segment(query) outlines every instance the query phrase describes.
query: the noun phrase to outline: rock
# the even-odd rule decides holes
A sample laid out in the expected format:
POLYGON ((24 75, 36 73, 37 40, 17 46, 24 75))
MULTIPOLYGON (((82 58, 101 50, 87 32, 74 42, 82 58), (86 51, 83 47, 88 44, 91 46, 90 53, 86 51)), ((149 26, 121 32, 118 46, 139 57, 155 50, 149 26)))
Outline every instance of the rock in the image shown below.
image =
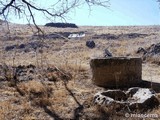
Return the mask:
MULTIPOLYGON (((139 49, 138 47, 137 54, 142 53, 143 53, 142 58, 144 61, 149 59, 149 61, 152 57, 154 61, 154 57, 159 57, 160 55, 160 43, 156 43, 158 44, 153 44, 145 50, 145 49, 140 47, 139 49)), ((154 62, 159 64, 160 62, 160 61, 156 61, 154 62)))
POLYGON ((144 56, 147 52, 147 50, 143 49, 145 48, 139 47, 136 53, 142 53, 144 56))
POLYGON ((101 94, 101 92, 97 93, 96 93, 94 97, 94 103, 96 104, 103 105, 107 106, 113 103, 114 101, 114 99, 101 94))
POLYGON ((105 91, 97 94, 101 94, 101 95, 109 97, 115 100, 117 100, 122 101, 123 99, 123 101, 127 99, 127 97, 125 93, 123 91, 119 90, 109 90, 105 91))
POLYGON ((126 95, 129 97, 131 97, 141 88, 137 87, 132 87, 134 88, 129 88, 127 92, 126 90, 126 95))
POLYGON ((128 34, 124 34, 124 36, 129 37, 127 38, 133 39, 141 37, 142 38, 148 36, 148 34, 144 34, 136 33, 130 33, 128 34))
POLYGON ((127 106, 131 111, 139 110, 137 111, 147 111, 148 109, 152 109, 159 106, 159 100, 156 98, 155 93, 154 91, 147 88, 143 88, 135 87, 129 89, 125 92, 120 90, 109 90, 101 92, 96 93, 94 96, 94 103, 97 104, 101 106, 106 106, 108 107, 115 106, 116 111, 117 110, 120 110, 125 109, 123 108, 127 106))
POLYGON ((6 46, 5 49, 5 51, 10 51, 16 48, 18 46, 16 45, 9 45, 11 46, 6 46))
POLYGON ((31 65, 26 66, 22 65, 24 66, 21 65, 17 66, 16 69, 16 77, 19 82, 24 81, 26 81, 33 80, 35 75, 33 74, 36 73, 36 68, 35 70, 36 67, 35 66, 30 64, 31 65))
POLYGON ((18 49, 23 49, 27 46, 24 44, 20 44, 18 47, 18 49))
POLYGON ((35 50, 39 48, 49 48, 49 46, 44 43, 42 43, 39 41, 34 41, 24 44, 20 44, 19 46, 17 45, 6 46, 5 50, 8 51, 12 51, 10 50, 16 49, 26 52, 31 52, 29 51, 35 50))
POLYGON ((125 107, 126 106, 126 102, 125 104, 122 99, 127 99, 124 97, 126 97, 125 93, 121 91, 117 90, 107 90, 109 91, 100 92, 96 93, 94 97, 94 104, 95 104, 106 107, 111 108, 113 107, 116 111, 118 111, 125 107), (119 101, 114 99, 114 98, 118 98, 118 95, 120 99, 121 97, 121 100, 119 101), (120 96, 122 93, 122 97, 120 96), (117 96, 117 97, 115 96, 116 94, 117 96), (118 94, 119 93, 121 94, 118 94), (109 97, 110 96, 112 97, 109 97))
POLYGON ((26 67, 29 68, 35 69, 37 67, 34 65, 30 64, 26 67))
POLYGON ((147 34, 133 33, 119 34, 113 34, 107 33, 109 34, 105 34, 95 35, 91 38, 96 39, 106 39, 111 40, 124 39, 135 39, 140 37, 141 38, 147 37, 149 35, 147 34))
POLYGON ((104 57, 112 57, 112 53, 109 52, 108 49, 105 49, 104 53, 104 57))
POLYGON ((142 110, 151 109, 159 105, 159 101, 158 100, 155 96, 155 92, 154 91, 147 88, 132 88, 128 90, 127 93, 127 94, 129 93, 130 95, 127 97, 129 97, 128 100, 129 104, 129 108, 132 110, 138 109, 142 110), (131 97, 129 96, 131 95, 131 97))
POLYGON ((153 44, 147 49, 148 53, 153 54, 153 55, 156 54, 160 54, 160 43, 156 43, 158 44, 153 44))
POLYGON ((95 42, 91 40, 87 40, 89 41, 86 41, 86 46, 90 48, 94 48, 95 46, 95 42))
POLYGON ((99 86, 109 88, 115 88, 128 87, 132 87, 136 86, 141 82, 142 72, 142 62, 141 58, 135 58, 117 57, 112 57, 110 58, 99 58, 91 59, 90 64, 92 71, 92 79, 93 83, 99 86))
POLYGON ((115 40, 119 38, 119 36, 112 34, 108 33, 110 34, 105 34, 95 35, 94 34, 93 39, 104 39, 115 40))

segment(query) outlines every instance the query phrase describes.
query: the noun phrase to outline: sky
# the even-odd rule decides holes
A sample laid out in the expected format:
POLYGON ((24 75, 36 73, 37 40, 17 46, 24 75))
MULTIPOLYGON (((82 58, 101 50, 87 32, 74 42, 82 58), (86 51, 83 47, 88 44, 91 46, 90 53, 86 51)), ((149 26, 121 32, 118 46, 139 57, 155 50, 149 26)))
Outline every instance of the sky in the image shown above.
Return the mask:
MULTIPOLYGON (((89 9, 87 5, 84 5, 77 8, 73 11, 66 15, 66 21, 69 23, 75 23, 76 25, 83 26, 85 25, 90 26, 120 26, 139 25, 160 25, 160 3, 159 5, 156 1, 158 0, 110 0, 110 6, 109 8, 97 7, 92 7, 92 11, 89 11, 89 9)), ((43 17, 43 15, 36 13, 34 13, 38 15, 36 17, 35 15, 36 21, 36 23, 40 25, 43 25, 48 22, 52 22, 43 17)), ((23 24, 25 24, 28 22, 24 19, 18 19, 13 16, 10 18, 12 22, 23 24)), ((42 0, 41 1, 40 5, 45 5, 46 9, 49 4, 50 4, 52 0, 46 0, 48 1, 42 0)), ((63 22, 58 20, 58 21, 55 22, 63 22)))

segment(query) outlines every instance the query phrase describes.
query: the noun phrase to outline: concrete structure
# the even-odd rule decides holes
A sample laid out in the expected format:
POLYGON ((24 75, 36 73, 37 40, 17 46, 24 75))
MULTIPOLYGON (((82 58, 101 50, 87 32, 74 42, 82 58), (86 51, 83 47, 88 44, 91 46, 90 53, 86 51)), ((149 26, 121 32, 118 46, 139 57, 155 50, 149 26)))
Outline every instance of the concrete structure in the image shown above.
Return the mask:
POLYGON ((76 39, 85 37, 85 33, 74 33, 72 34, 71 34, 67 37, 70 39, 76 39))
POLYGON ((115 88, 124 87, 128 87, 135 86, 141 82, 142 74, 142 62, 141 58, 135 58, 117 57, 112 57, 110 58, 101 58, 91 59, 90 64, 91 65, 92 73, 93 74, 92 79, 93 83, 99 86, 104 87, 115 88))

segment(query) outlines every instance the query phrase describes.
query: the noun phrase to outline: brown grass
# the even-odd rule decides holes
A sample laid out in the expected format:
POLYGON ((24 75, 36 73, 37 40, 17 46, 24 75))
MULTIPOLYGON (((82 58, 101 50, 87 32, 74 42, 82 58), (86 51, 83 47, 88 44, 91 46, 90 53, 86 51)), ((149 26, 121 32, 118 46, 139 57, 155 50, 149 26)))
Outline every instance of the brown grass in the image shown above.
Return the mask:
MULTIPOLYGON (((122 56, 139 57, 141 56, 136 54, 138 47, 148 48, 151 44, 160 42, 159 41, 160 34, 159 30, 159 26, 141 26, 137 27, 132 26, 120 27, 89 27, 84 26, 77 29, 68 28, 64 29, 56 28, 50 28, 42 27, 43 30, 48 34, 55 32, 66 32, 89 31, 86 37, 79 40, 72 40, 74 39, 66 40, 62 39, 50 40, 45 40, 45 44, 46 43, 50 45, 50 49, 43 49, 43 54, 39 53, 35 56, 34 50, 28 53, 17 51, 16 56, 14 60, 14 65, 28 65, 30 64, 39 65, 39 68, 44 67, 55 66, 61 70, 64 73, 68 75, 71 74, 72 78, 67 81, 69 82, 64 81, 63 77, 58 76, 56 73, 46 73, 45 75, 50 79, 49 81, 36 79, 35 80, 17 83, 18 91, 15 86, 9 88, 7 81, 0 85, 0 119, 45 119, 61 118, 64 119, 72 119, 76 117, 82 119, 86 119, 90 120, 95 119, 112 119, 116 120, 121 119, 126 119, 123 112, 119 113, 105 107, 93 105, 93 95, 97 92, 104 89, 93 85, 91 78, 91 72, 89 63, 91 58, 98 57, 102 57, 105 48, 108 48, 111 53, 115 56, 122 56), (93 49, 88 49, 85 45, 86 40, 91 39, 93 35, 98 34, 106 34, 108 33, 117 35, 123 33, 142 33, 150 35, 143 38, 113 40, 98 39, 94 40, 97 46, 93 49), (82 104, 84 109, 80 109, 82 104), (21 96, 19 91, 23 94, 21 96)), ((0 44, 1 52, 0 56, 5 59, 0 60, 1 63, 5 62, 8 65, 13 65, 13 59, 15 51, 11 51, 7 52, 3 50, 5 46, 19 43, 27 43, 32 41, 27 38, 34 33, 27 26, 15 25, 11 25, 11 35, 15 35, 24 38, 20 40, 18 39, 12 40, 0 41, 3 44, 0 44)), ((160 69, 159 65, 150 63, 157 63, 160 61, 159 56, 154 56, 156 57, 151 58, 145 63, 143 63, 143 79, 148 81, 159 82, 160 80, 160 69)), ((160 117, 160 111, 159 106, 158 108, 147 112, 148 113, 157 113, 160 117)), ((1 31, 0 36, 4 35, 1 31)), ((131 119, 138 119, 136 118, 128 118, 131 119)), ((160 99, 158 92, 157 95, 160 99)))

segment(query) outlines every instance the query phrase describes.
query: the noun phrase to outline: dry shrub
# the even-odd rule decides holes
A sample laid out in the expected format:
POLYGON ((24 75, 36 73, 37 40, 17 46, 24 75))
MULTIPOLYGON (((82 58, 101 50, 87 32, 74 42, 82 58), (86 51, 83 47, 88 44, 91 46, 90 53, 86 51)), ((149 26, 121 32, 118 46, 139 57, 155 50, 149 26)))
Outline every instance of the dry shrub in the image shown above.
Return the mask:
POLYGON ((6 100, 5 102, 0 102, 0 109, 1 107, 0 112, 0 119, 3 120, 5 119, 5 116, 7 116, 8 111, 10 108, 9 104, 6 100))
POLYGON ((87 108, 86 107, 83 111, 83 114, 81 118, 83 119, 92 120, 104 119, 105 120, 105 119, 108 120, 109 117, 108 110, 106 111, 104 106, 103 108, 99 106, 94 105, 92 106, 91 106, 87 108))
POLYGON ((39 97, 46 96, 51 93, 48 93, 52 91, 50 87, 47 87, 40 82, 35 80, 31 80, 33 81, 30 81, 26 83, 19 83, 18 87, 26 94, 30 95, 31 97, 33 95, 35 97, 39 97))
POLYGON ((77 64, 76 64, 70 63, 72 64, 68 64, 67 67, 69 70, 76 72, 82 72, 86 71, 89 67, 86 65, 81 63, 77 64))
POLYGON ((64 64, 63 65, 62 63, 60 68, 63 72, 64 73, 66 74, 62 74, 60 78, 63 80, 72 80, 70 79, 74 80, 79 74, 88 70, 89 68, 89 66, 85 64, 74 62, 72 63, 71 61, 70 63, 68 62, 64 64))
POLYGON ((27 115, 26 115, 20 119, 27 120, 37 120, 37 118, 33 116, 27 115))
POLYGON ((23 112, 22 114, 31 114, 34 110, 31 106, 29 102, 25 102, 23 105, 23 110, 22 108, 23 112))
POLYGON ((36 98, 32 100, 31 103, 32 106, 40 106, 38 107, 50 106, 52 103, 50 98, 36 98))
POLYGON ((67 80, 67 81, 72 79, 72 75, 68 72, 63 71, 65 70, 61 70, 57 72, 52 72, 54 73, 51 72, 47 74, 46 73, 46 77, 47 77, 49 81, 53 81, 54 82, 62 80, 67 80))
POLYGON ((81 114, 81 116, 82 114, 81 119, 90 120, 95 120, 102 119, 106 120, 104 119, 108 120, 109 114, 109 112, 112 110, 110 110, 106 107, 101 106, 94 104, 93 97, 89 96, 87 100, 83 102, 83 106, 84 108, 81 114))
POLYGON ((34 115, 33 112, 34 114, 34 109, 31 105, 29 101, 28 103, 24 98, 23 103, 20 108, 20 114, 19 112, 20 116, 19 114, 18 119, 29 120, 35 119, 34 115))
POLYGON ((51 96, 52 92, 52 88, 43 84, 42 83, 38 81, 33 80, 31 81, 30 81, 26 83, 22 83, 18 85, 19 89, 25 94, 32 103, 32 105, 36 105, 41 106, 50 105, 50 102, 49 97, 51 96))
POLYGON ((12 105, 10 101, 1 101, 0 104, 0 120, 10 120, 16 117, 18 116, 14 116, 17 114, 17 108, 12 105))
POLYGON ((49 72, 51 73, 49 73, 46 75, 49 81, 51 81, 55 82, 59 80, 59 78, 57 74, 55 73, 49 72))

